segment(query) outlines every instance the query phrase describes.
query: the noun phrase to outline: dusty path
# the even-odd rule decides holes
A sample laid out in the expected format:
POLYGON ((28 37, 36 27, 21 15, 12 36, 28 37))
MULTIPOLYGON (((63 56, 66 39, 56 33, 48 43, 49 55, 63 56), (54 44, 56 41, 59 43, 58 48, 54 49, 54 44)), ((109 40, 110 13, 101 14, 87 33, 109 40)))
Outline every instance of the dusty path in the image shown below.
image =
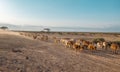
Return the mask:
POLYGON ((59 44, 54 44, 53 42, 49 42, 34 40, 28 38, 22 37, 18 35, 12 35, 0 34, 0 72, 119 72, 120 70, 120 55, 113 55, 108 53, 108 54, 100 52, 101 53, 94 52, 96 53, 86 52, 76 52, 70 49, 64 47, 63 45, 59 44), (15 48, 15 52, 14 50, 15 48))

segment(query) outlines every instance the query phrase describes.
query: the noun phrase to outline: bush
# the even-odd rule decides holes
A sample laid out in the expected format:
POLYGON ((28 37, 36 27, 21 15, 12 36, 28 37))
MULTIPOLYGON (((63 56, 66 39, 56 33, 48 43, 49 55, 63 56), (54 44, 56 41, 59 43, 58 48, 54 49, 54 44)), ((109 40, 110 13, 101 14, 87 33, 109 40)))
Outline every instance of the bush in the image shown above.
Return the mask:
POLYGON ((9 28, 5 26, 1 26, 3 27, 0 27, 0 29, 1 29, 5 30, 9 28))
POLYGON ((58 32, 59 35, 62 35, 62 32, 58 32))
POLYGON ((77 31, 76 33, 75 31, 74 35, 78 35, 77 31))
POLYGON ((106 40, 103 38, 97 38, 93 40, 94 43, 101 42, 99 41, 103 42, 106 40))
POLYGON ((113 41, 113 43, 115 43, 119 45, 120 45, 120 41, 113 41))

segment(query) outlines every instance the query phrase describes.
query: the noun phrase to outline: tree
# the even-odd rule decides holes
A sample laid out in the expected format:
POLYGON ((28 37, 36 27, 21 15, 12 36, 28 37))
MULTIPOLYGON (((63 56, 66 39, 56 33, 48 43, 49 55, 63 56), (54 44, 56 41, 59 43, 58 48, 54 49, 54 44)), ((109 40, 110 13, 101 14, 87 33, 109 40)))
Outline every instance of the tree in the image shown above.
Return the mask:
POLYGON ((3 27, 0 27, 0 29, 7 30, 9 28, 5 26, 1 26, 3 27))
POLYGON ((104 42, 106 40, 103 38, 96 38, 92 41, 95 43, 100 42, 104 42))
POLYGON ((47 28, 42 29, 47 32, 50 32, 50 30, 51 29, 47 28))

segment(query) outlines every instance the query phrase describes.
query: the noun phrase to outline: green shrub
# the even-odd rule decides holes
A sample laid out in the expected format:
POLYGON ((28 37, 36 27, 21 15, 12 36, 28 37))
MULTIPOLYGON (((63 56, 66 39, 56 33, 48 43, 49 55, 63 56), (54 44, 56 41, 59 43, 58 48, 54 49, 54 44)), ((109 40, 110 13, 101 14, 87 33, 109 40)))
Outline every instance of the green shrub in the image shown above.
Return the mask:
POLYGON ((93 40, 94 43, 101 42, 99 41, 103 42, 106 40, 103 38, 96 38, 93 40))

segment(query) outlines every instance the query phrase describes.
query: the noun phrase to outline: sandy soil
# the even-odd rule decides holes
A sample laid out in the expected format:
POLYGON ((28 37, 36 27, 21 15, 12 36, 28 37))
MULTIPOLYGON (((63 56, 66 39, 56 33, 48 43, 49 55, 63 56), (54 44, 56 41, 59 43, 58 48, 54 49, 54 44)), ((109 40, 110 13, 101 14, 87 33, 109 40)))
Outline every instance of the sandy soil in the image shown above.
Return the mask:
MULTIPOLYGON (((52 40, 46 41, 34 40, 30 38, 25 37, 20 35, 16 32, 6 31, 2 31, 1 29, 0 34, 0 72, 120 72, 120 54, 116 55, 109 53, 111 52, 100 51, 92 52, 88 51, 76 52, 74 50, 67 48, 66 48, 61 44, 54 44, 52 40)), ((72 36, 68 35, 68 36, 63 35, 63 37, 80 37, 78 36, 72 36)), ((52 36, 56 36, 60 37, 62 35, 51 34, 51 38, 52 36)), ((108 40, 110 39, 107 36, 108 40)), ((93 37, 92 35, 91 37, 93 37)))

